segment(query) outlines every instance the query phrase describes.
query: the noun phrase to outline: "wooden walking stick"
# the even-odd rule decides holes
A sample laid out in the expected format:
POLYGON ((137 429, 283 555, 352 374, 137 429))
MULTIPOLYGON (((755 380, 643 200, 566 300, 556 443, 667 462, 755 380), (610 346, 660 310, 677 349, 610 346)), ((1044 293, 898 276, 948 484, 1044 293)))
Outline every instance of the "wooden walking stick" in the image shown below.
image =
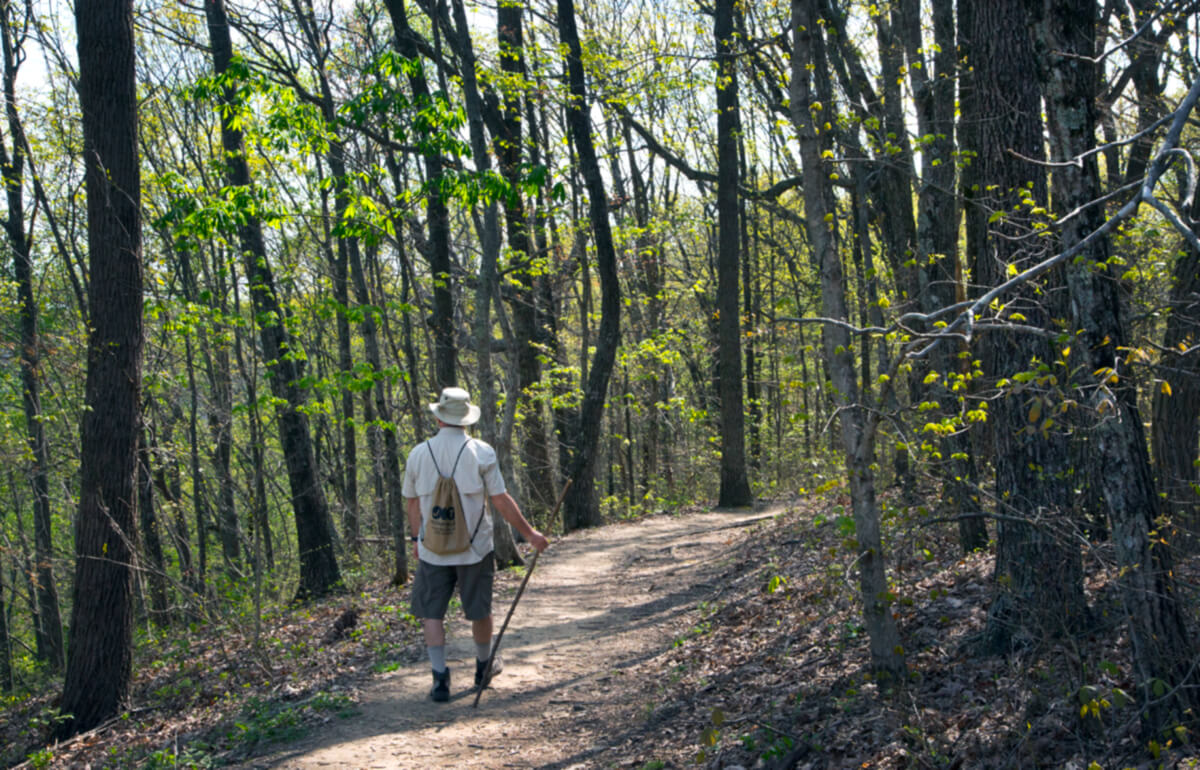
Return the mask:
MULTIPOLYGON (((502 639, 510 620, 531 576, 541 552, 536 550, 530 562, 513 602, 497 635, 482 678, 484 684, 477 691, 472 707, 477 708, 483 691, 486 687, 493 664, 502 639)), ((562 490, 551 515, 551 520, 555 519, 567 492, 574 481, 569 479, 562 490)))

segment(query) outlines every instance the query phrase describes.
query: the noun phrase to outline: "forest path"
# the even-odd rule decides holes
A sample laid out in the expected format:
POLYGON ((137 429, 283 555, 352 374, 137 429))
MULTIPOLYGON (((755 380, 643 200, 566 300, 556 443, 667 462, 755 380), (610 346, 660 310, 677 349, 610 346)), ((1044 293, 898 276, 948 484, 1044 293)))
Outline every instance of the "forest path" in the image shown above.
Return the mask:
MULTIPOLYGON (((658 516, 577 533, 555 540, 540 560, 501 643, 504 669, 473 710, 474 651, 468 623, 459 615, 448 618, 447 656, 452 674, 450 703, 435 704, 427 696, 432 682, 427 659, 374 679, 362 689, 358 712, 347 719, 334 719, 302 740, 242 765, 257 768, 586 768, 605 764, 604 756, 615 735, 627 736, 654 710, 656 690, 670 673, 640 666, 666 648, 686 627, 688 613, 714 590, 732 543, 744 536, 745 526, 781 511, 658 516)), ((513 577, 498 583, 494 606, 498 631, 520 581, 513 577)))

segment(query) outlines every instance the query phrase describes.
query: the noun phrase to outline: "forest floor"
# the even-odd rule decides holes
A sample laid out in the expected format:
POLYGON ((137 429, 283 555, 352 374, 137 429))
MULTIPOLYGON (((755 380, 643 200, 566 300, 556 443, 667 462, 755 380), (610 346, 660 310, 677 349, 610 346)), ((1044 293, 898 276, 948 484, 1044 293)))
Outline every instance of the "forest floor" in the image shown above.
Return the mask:
MULTIPOLYGON (((925 527, 898 507, 886 507, 897 614, 911 672, 908 683, 886 687, 871 680, 854 582, 852 528, 843 514, 846 501, 829 494, 755 512, 662 514, 557 538, 537 566, 502 643, 505 669, 473 709, 473 651, 468 624, 457 615, 448 625, 453 698, 447 705, 429 702, 430 675, 417 626, 406 613, 407 592, 371 586, 356 597, 359 625, 337 641, 326 634, 349 600, 342 598, 268 618, 256 649, 244 618, 219 618, 184 642, 168 637, 141 648, 133 708, 127 716, 68 743, 45 747, 37 743, 53 713, 49 698, 27 700, 0 710, 0 760, 32 767, 463 768, 656 768, 1043 767, 1091 768, 1200 766, 1186 733, 1139 739, 1130 663, 1104 544, 1088 549, 1093 632, 1056 645, 1033 644, 1006 657, 974 658, 965 642, 985 625, 992 559, 984 554, 959 557, 949 527, 925 527)), ((500 623, 522 576, 509 570, 499 580, 495 608, 500 623)), ((1190 592, 1197 584, 1194 565, 1184 563, 1179 574, 1190 592)))

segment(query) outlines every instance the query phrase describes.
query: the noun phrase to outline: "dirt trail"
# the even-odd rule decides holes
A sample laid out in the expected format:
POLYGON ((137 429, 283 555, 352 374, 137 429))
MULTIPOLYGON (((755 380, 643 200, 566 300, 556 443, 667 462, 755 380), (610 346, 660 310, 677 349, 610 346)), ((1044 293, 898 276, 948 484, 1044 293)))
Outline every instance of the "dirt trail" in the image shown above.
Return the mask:
MULTIPOLYGON (((662 673, 641 665, 660 652, 686 627, 688 613, 713 590, 730 544, 745 535, 745 525, 770 513, 705 513, 676 517, 662 516, 580 533, 557 540, 541 558, 502 642, 503 672, 472 710, 474 654, 468 623, 459 616, 448 620, 447 653, 452 674, 452 702, 435 705, 427 696, 431 681, 427 660, 376 678, 361 691, 359 714, 332 722, 303 740, 243 765, 256 768, 584 768, 606 765, 605 756, 619 734, 626 740, 656 705, 654 697, 662 673)), ((498 589, 495 605, 498 629, 519 583, 509 579, 498 589)))

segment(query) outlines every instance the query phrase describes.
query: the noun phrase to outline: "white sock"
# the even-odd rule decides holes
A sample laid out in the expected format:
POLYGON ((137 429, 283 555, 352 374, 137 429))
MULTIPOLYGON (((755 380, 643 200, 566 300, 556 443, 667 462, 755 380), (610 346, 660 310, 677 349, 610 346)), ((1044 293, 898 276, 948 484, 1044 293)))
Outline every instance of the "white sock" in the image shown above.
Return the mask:
POLYGON ((477 642, 475 644, 477 652, 477 661, 485 662, 490 658, 492 644, 490 638, 488 642, 482 644, 477 642))
POLYGON ((436 646, 427 646, 428 655, 432 666, 433 671, 438 672, 444 671, 447 667, 446 662, 445 645, 440 645, 436 646))

